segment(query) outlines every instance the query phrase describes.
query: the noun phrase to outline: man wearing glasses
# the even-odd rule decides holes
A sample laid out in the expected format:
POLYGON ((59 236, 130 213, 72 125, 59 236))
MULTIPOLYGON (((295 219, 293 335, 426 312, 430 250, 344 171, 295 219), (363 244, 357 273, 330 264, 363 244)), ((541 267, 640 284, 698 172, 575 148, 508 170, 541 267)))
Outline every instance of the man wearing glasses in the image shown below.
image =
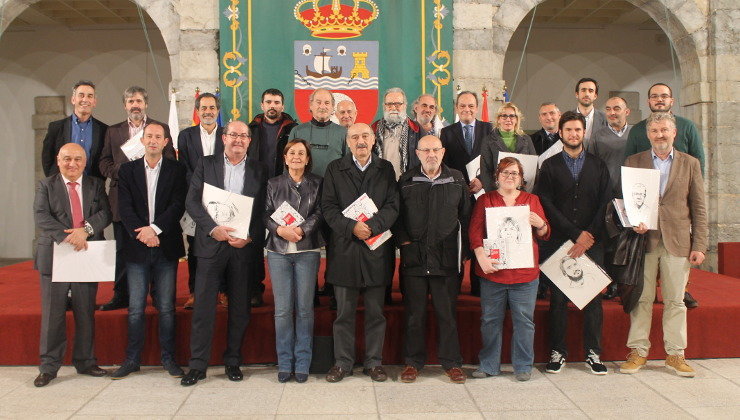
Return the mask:
MULTIPOLYGON (((668 112, 674 114, 677 132, 673 145, 676 150, 691 155, 699 160, 702 174, 704 174, 705 159, 702 140, 696 127, 692 121, 672 113, 671 109, 674 103, 671 89, 667 84, 659 82, 650 87, 648 94, 648 104, 652 113, 659 112, 668 112)), ((629 133, 625 150, 625 157, 651 149, 651 145, 647 135, 646 119, 636 123, 629 133)), ((685 306, 690 309, 698 307, 698 301, 689 293, 687 288, 684 297, 685 306)))
POLYGON ((389 161, 393 166, 397 180, 406 170, 420 164, 415 152, 420 135, 419 125, 410 119, 407 114, 407 100, 404 91, 396 86, 386 91, 384 97, 384 111, 383 118, 374 122, 371 127, 376 136, 376 140, 373 152, 381 158, 389 161))
POLYGON ((186 210, 196 223, 195 254, 198 259, 195 287, 195 301, 191 331, 189 372, 181 379, 182 386, 190 386, 205 378, 209 360, 214 329, 217 296, 221 279, 225 277, 229 299, 226 349, 223 355, 226 376, 232 381, 240 381, 244 378, 240 369, 241 359, 241 347, 250 317, 250 304, 249 285, 252 279, 244 278, 254 274, 255 253, 262 253, 265 228, 262 216, 265 206, 267 170, 264 164, 255 159, 247 158, 247 152, 251 139, 248 126, 244 122, 235 121, 228 124, 222 136, 225 153, 203 157, 192 175, 190 187, 186 201, 186 210), (248 237, 243 239, 232 236, 233 228, 217 224, 203 205, 203 191, 205 183, 233 193, 254 198, 248 237))

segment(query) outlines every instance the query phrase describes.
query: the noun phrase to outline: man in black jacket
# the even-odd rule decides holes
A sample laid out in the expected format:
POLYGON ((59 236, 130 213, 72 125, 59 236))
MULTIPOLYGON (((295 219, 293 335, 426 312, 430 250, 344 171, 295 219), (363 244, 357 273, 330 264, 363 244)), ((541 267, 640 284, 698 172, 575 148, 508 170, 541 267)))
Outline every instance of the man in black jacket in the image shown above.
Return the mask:
MULTIPOLYGON (((273 87, 264 91, 262 95, 261 108, 264 113, 256 115, 249 125, 252 140, 249 147, 248 154, 251 159, 259 160, 266 166, 268 179, 282 174, 284 169, 283 150, 287 142, 290 132, 298 123, 288 114, 284 112, 284 97, 281 91, 273 87)), ((251 300, 252 307, 258 307, 263 305, 263 299, 262 295, 264 291, 265 266, 263 254, 257 254, 254 266, 256 273, 251 278, 253 282, 250 286, 251 300)))
POLYGON ((461 172, 441 164, 445 151, 439 138, 429 135, 420 139, 416 152, 421 164, 404 173, 399 180, 401 206, 399 217, 393 230, 401 251, 401 274, 404 278, 404 291, 403 298, 405 310, 404 356, 406 367, 401 374, 401 382, 415 382, 419 371, 426 362, 425 325, 427 309, 427 296, 431 294, 438 326, 438 358, 445 372, 454 383, 465 383, 466 375, 460 368, 462 363, 456 321, 456 303, 459 286, 460 260, 459 247, 467 251, 467 234, 463 235, 462 243, 457 242, 462 232, 467 232, 471 207, 467 184, 461 172))
MULTIPOLYGON (((574 259, 585 253, 599 265, 603 265, 603 242, 604 218, 606 206, 611 197, 608 168, 602 160, 584 150, 583 139, 586 125, 584 116, 568 110, 561 117, 558 125, 564 151, 547 159, 542 165, 534 191, 540 198, 547 216, 553 227, 551 240, 541 246, 540 260, 545 261, 568 239, 575 243, 567 253, 574 259)), ((559 373, 564 365, 567 356, 566 339, 567 311, 567 296, 556 287, 552 287, 549 314, 549 336, 551 347, 550 361, 546 366, 547 373, 559 373)), ((584 309, 584 348, 587 364, 594 374, 606 374, 607 370, 599 359, 603 316, 600 294, 595 297, 584 309)))
POLYGON ((383 306, 386 286, 391 282, 395 264, 395 250, 390 239, 372 251, 365 241, 383 233, 392 227, 398 215, 398 193, 394 168, 391 163, 371 153, 376 138, 368 124, 358 123, 348 128, 347 141, 351 153, 330 163, 325 174, 322 196, 322 212, 331 230, 331 239, 328 244, 327 281, 334 285, 337 307, 337 316, 333 326, 335 363, 326 376, 328 382, 337 382, 352 374, 355 357, 355 324, 357 301, 360 293, 364 293, 365 321, 365 342, 364 373, 376 381, 385 381, 387 376, 381 364, 386 322, 383 312, 383 306), (366 193, 379 210, 363 221, 345 217, 341 212, 366 193))
POLYGON ((560 140, 558 129, 558 124, 561 114, 560 110, 554 102, 546 102, 540 105, 538 116, 540 124, 542 128, 530 136, 538 156, 541 155, 547 151, 551 146, 560 140))
POLYGON ((44 175, 49 176, 59 173, 59 168, 56 161, 58 153, 63 145, 71 142, 81 145, 85 151, 87 162, 84 174, 104 179, 98 165, 106 131, 108 126, 92 116, 97 101, 94 82, 82 80, 76 83, 73 89, 71 99, 74 109, 72 116, 49 123, 46 135, 44 139, 41 158, 44 175))

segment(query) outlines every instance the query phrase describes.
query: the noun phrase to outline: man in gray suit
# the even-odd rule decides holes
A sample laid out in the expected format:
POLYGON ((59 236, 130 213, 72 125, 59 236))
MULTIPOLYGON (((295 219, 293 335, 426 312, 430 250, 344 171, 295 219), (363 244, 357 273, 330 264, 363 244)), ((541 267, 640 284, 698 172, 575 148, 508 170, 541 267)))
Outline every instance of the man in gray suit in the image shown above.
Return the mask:
POLYGON ((75 334, 72 362, 78 373, 99 377, 107 375, 107 371, 97 366, 93 348, 95 300, 98 283, 86 283, 52 282, 53 244, 66 242, 77 251, 87 249, 87 240, 104 240, 103 231, 111 222, 111 214, 103 180, 92 176, 82 176, 86 165, 86 152, 80 144, 68 143, 60 148, 57 161, 60 172, 39 182, 34 202, 35 223, 39 233, 35 265, 40 274, 42 313, 40 344, 40 373, 34 381, 36 387, 44 386, 57 376, 66 346, 66 307, 68 293, 71 289, 72 305, 75 321, 75 334))
POLYGON ((598 96, 599 87, 597 81, 592 78, 581 78, 577 83, 575 89, 575 96, 579 104, 574 111, 584 116, 586 123, 586 128, 584 133, 583 146, 588 151, 590 146, 591 135, 599 129, 607 126, 607 120, 604 112, 595 108, 594 103, 598 96))

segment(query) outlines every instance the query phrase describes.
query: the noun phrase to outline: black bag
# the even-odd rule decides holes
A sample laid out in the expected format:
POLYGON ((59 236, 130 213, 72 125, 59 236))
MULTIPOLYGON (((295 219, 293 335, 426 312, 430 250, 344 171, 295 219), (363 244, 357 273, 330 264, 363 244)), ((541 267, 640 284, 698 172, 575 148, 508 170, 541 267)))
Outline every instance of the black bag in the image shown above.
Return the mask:
POLYGON ((309 369, 309 373, 314 374, 326 374, 334 364, 333 336, 313 336, 312 357, 311 365, 309 369))
POLYGON ((624 228, 620 222, 612 202, 607 206, 606 220, 607 230, 611 237, 617 236, 616 241, 616 249, 612 263, 616 266, 619 272, 615 279, 618 285, 618 293, 625 313, 630 313, 637 303, 643 291, 644 259, 647 242, 646 234, 638 234, 630 228, 624 228))

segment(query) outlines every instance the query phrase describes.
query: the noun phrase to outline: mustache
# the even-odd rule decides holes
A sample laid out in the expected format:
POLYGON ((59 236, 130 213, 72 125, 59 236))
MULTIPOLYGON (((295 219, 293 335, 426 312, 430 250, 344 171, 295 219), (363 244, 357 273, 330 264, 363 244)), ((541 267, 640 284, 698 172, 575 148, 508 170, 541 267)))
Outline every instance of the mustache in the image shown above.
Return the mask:
POLYGON ((363 144, 358 143, 357 145, 356 143, 356 148, 359 149, 369 148, 368 147, 368 145, 363 143, 363 144))
POLYGON ((134 108, 131 108, 129 112, 131 113, 138 112, 142 112, 142 109, 137 107, 132 107, 134 108))

